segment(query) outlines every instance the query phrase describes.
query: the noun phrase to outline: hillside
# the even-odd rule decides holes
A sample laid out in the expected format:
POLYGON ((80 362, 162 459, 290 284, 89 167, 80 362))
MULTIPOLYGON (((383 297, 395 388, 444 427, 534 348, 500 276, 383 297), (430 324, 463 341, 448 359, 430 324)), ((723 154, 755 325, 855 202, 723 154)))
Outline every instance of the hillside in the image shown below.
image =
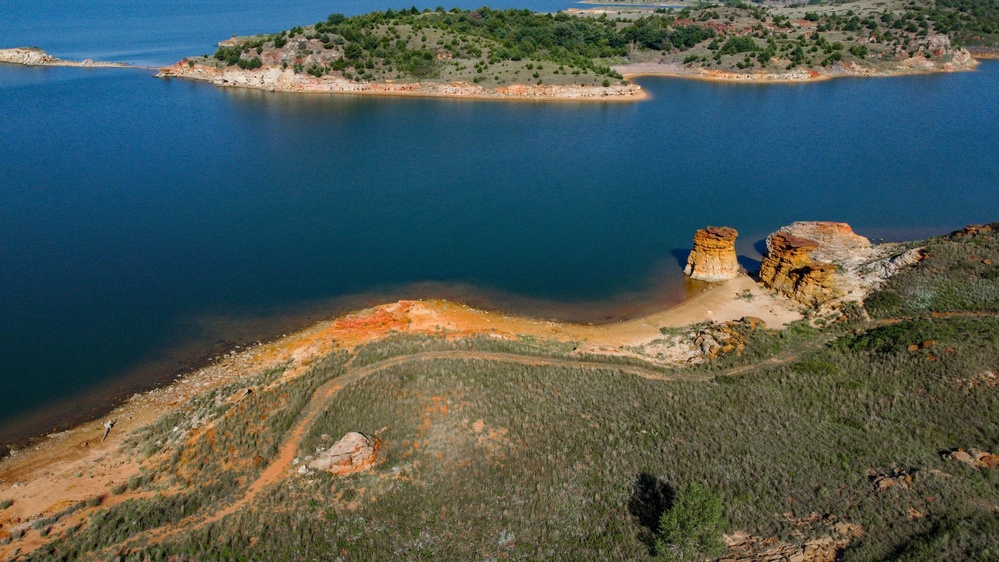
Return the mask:
MULTIPOLYGON (((0 554, 19 560, 122 559, 126 560, 443 559, 640 559, 677 554, 684 533, 664 533, 662 514, 699 517, 708 504, 687 501, 699 491, 720 504, 715 539, 725 532, 725 546, 713 551, 708 541, 682 551, 698 560, 700 549, 728 559, 883 560, 992 560, 999 548, 999 407, 999 229, 999 223, 891 248, 891 255, 919 255, 918 264, 908 265, 858 302, 813 309, 780 301, 807 316, 778 330, 755 318, 664 329, 646 346, 585 346, 570 326, 532 323, 455 308, 416 303, 380 307, 300 334, 279 348, 257 348, 232 359, 232 378, 194 376, 162 400, 170 405, 165 416, 147 425, 81 449, 86 432, 65 438, 76 451, 99 453, 92 466, 58 478, 92 483, 87 496, 56 502, 37 497, 68 483, 35 484, 43 473, 57 473, 57 463, 43 464, 44 451, 5 461, 0 473, 0 554), (356 430, 371 440, 365 455, 329 464, 329 452, 340 437, 356 430), (680 362, 661 351, 671 346, 688 354, 680 362), (520 338, 506 331, 516 325, 530 326, 520 338), (721 342, 700 353, 709 336, 721 342)), ((757 288, 722 284, 714 291, 740 291, 732 305, 779 301, 757 288)))
POLYGON ((989 11, 936 5, 865 3, 813 7, 768 7, 732 2, 720 5, 704 3, 681 8, 605 7, 549 15, 522 10, 390 10, 352 17, 332 13, 325 21, 276 33, 224 40, 214 54, 190 57, 160 71, 160 76, 190 78, 222 85, 272 90, 509 98, 641 99, 642 89, 624 79, 628 75, 661 74, 732 80, 792 81, 851 75, 871 76, 972 69, 977 62, 962 45, 975 40, 978 45, 994 45, 996 15, 989 11))

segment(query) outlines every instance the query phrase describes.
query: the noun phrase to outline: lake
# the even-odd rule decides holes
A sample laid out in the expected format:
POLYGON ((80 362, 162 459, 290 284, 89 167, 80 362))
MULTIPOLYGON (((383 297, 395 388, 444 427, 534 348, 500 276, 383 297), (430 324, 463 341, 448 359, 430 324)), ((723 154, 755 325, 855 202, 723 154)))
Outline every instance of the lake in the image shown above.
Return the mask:
MULTIPOLYGON (((970 223, 999 220, 999 116, 994 108, 999 62, 984 62, 978 72, 883 79, 844 79, 800 85, 732 85, 671 79, 638 79, 652 99, 639 103, 505 102, 283 94, 219 89, 206 84, 152 78, 149 69, 0 68, 0 444, 98 415, 119 397, 163 383, 212 356, 337 313, 395 299, 442 296, 525 314, 587 322, 613 321, 667 307, 693 290, 680 273, 694 230, 709 224, 736 227, 747 266, 759 258, 755 248, 766 234, 794 220, 840 220, 871 238, 902 239, 943 233, 970 223)), ((214 50, 214 43, 235 33, 267 32, 324 19, 330 11, 352 13, 409 6, 410 2, 297 3, 291 7, 262 2, 68 3, 32 0, 0 7, 0 47, 36 45, 59 57, 103 59, 155 65, 214 50)), ((553 10, 574 6, 563 1, 491 5, 553 10)))

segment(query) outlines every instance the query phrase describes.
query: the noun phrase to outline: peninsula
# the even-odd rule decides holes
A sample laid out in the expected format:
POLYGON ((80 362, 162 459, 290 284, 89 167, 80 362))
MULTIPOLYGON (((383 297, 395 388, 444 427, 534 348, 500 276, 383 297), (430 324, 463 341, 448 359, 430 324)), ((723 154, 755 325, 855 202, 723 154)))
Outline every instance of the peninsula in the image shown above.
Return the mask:
POLYGON ((739 82, 807 81, 843 76, 879 76, 970 70, 978 63, 965 45, 978 44, 984 54, 994 43, 999 10, 973 9, 960 2, 861 2, 827 5, 765 7, 736 1, 722 4, 700 3, 683 7, 615 6, 546 14, 520 10, 416 10, 390 10, 352 17, 332 13, 325 21, 272 34, 236 37, 221 42, 215 53, 189 57, 159 71, 158 76, 203 80, 217 85, 278 91, 437 96, 506 99, 636 100, 645 97, 642 89, 626 78, 643 75, 665 75, 739 82))
POLYGON ((31 47, 0 49, 0 63, 30 66, 53 66, 95 68, 125 68, 130 66, 123 63, 96 61, 89 59, 78 61, 65 60, 49 55, 39 48, 31 47))
POLYGON ((316 324, 284 338, 232 353, 168 387, 136 395, 108 416, 49 438, 0 462, 0 558, 13 560, 374 559, 574 559, 777 560, 990 559, 999 536, 997 473, 999 469, 999 379, 994 358, 999 334, 999 222, 916 242, 875 245, 842 223, 800 222, 780 228, 766 239, 768 250, 757 280, 729 265, 736 229, 709 227, 696 233, 689 268, 723 280, 675 308, 642 319, 602 326, 575 325, 520 318, 441 301, 399 301, 316 324), (681 516, 696 523, 674 529, 681 516))

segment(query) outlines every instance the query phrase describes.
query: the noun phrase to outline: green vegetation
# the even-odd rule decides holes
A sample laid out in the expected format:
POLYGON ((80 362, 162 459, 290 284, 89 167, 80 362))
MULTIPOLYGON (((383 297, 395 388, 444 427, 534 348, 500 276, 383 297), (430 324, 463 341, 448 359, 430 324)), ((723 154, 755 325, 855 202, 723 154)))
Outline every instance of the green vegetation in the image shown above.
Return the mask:
POLYGON ((607 10, 597 13, 545 14, 522 10, 402 9, 349 17, 337 13, 311 26, 298 26, 275 34, 236 38, 222 44, 213 56, 187 58, 189 66, 196 63, 252 69, 273 66, 308 75, 365 82, 406 81, 469 82, 489 87, 517 84, 548 84, 611 85, 623 81, 614 65, 649 62, 675 63, 706 70, 783 72, 800 67, 816 69, 849 63, 876 70, 897 70, 906 58, 923 57, 940 66, 954 61, 956 50, 950 45, 994 48, 999 40, 999 1, 939 0, 934 2, 880 3, 859 2, 844 10, 838 3, 765 7, 740 2, 708 3, 682 8, 607 10))
POLYGON ((567 82, 570 75, 574 82, 622 78, 604 62, 625 56, 630 42, 656 49, 685 49, 715 34, 713 30, 695 27, 672 29, 669 25, 674 19, 655 15, 624 26, 607 18, 576 17, 565 14, 540 14, 524 10, 493 10, 485 7, 477 10, 390 10, 350 18, 334 13, 327 20, 305 28, 297 27, 279 34, 250 37, 220 46, 211 60, 223 65, 258 69, 263 63, 260 57, 320 77, 329 74, 361 80, 409 78, 424 79, 466 77, 470 80, 509 83, 525 82, 529 75, 521 72, 534 68, 528 61, 547 61, 554 65, 548 73, 535 72, 533 78, 545 82, 567 82))
POLYGON ((904 272, 890 280, 884 289, 867 299, 865 306, 873 317, 896 317, 930 313, 975 312, 999 313, 999 222, 981 228, 930 239, 924 245, 926 257, 919 267, 904 272))
POLYGON ((656 543, 656 551, 660 558, 667 560, 701 560, 707 555, 721 554, 724 550, 722 536, 724 529, 721 500, 720 496, 711 494, 703 485, 692 482, 685 485, 678 493, 671 507, 663 513, 659 523, 659 538, 656 543))
MULTIPOLYGON (((927 259, 893 278, 867 301, 873 321, 852 310, 846 320, 819 329, 803 321, 777 332, 743 322, 729 326, 746 345, 741 354, 729 353, 701 365, 654 370, 581 355, 569 344, 542 340, 398 335, 316 363, 307 373, 285 380, 278 371, 256 375, 252 393, 235 402, 236 385, 199 397, 188 409, 141 432, 131 445, 146 468, 121 490, 162 490, 155 498, 133 499, 98 510, 82 528, 62 531, 43 520, 37 529, 60 537, 33 559, 60 560, 97 552, 127 560, 180 560, 397 559, 648 559, 658 556, 681 560, 716 554, 721 531, 737 531, 794 546, 825 536, 839 540, 841 560, 994 560, 999 554, 999 469, 973 467, 944 458, 954 448, 999 451, 999 311, 988 307, 999 281, 985 261, 999 261, 994 226, 925 241, 927 259), (179 532, 154 542, 140 532, 210 515, 242 495, 268 463, 303 411, 317 413, 300 436, 289 441, 302 459, 351 430, 375 436, 381 441, 378 462, 369 470, 342 478, 289 465, 248 504, 209 525, 175 527, 179 532), (302 410, 322 383, 336 380, 343 387, 322 397, 321 409, 302 410), (908 299, 935 281, 928 298, 914 305, 908 299), (528 360, 505 360, 489 352, 525 356, 528 360), (950 297, 971 290, 968 300, 950 297)), ((663 330, 663 337, 682 338, 710 326, 663 330)))

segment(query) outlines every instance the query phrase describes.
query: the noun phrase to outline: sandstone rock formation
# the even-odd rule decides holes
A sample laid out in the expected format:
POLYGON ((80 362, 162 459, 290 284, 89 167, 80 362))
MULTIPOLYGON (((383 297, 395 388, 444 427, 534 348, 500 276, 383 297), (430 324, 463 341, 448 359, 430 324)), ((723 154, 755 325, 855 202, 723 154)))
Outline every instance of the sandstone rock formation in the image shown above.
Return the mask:
POLYGON ((94 61, 90 59, 79 61, 64 60, 49 55, 40 49, 29 47, 0 49, 0 63, 15 64, 30 66, 58 66, 81 67, 124 67, 129 66, 121 63, 94 61))
POLYGON ((840 559, 843 551, 857 538, 863 535, 863 528, 859 525, 840 520, 832 515, 822 517, 815 514, 807 518, 789 520, 796 533, 802 533, 806 528, 811 536, 818 534, 826 535, 806 540, 801 544, 793 544, 774 537, 765 537, 754 536, 742 531, 736 531, 723 537, 727 547, 726 553, 716 560, 721 562, 833 562, 840 559))
POLYGON ((0 62, 30 66, 39 66, 48 65, 60 61, 38 49, 28 48, 12 48, 10 49, 4 49, 0 50, 0 62))
POLYGON ((902 270, 915 265, 927 257, 923 248, 914 248, 897 255, 892 256, 872 263, 864 269, 865 272, 883 280, 893 276, 902 270))
POLYGON ((748 316, 737 321, 733 321, 720 324, 711 324, 698 331, 694 337, 692 346, 700 352, 700 358, 696 356, 687 361, 691 363, 697 363, 701 358, 712 359, 723 354, 734 352, 740 357, 746 346, 747 334, 758 329, 766 329, 766 324, 762 319, 748 316))
POLYGON ((872 256, 872 247, 870 241, 854 233, 848 224, 832 222, 797 222, 780 229, 767 238, 767 255, 761 266, 760 279, 765 286, 800 304, 811 307, 819 307, 845 295, 850 285, 840 274, 840 270, 872 256))
POLYGON ((684 273, 693 279, 714 282, 730 279, 739 275, 741 269, 738 263, 734 244, 738 234, 735 229, 727 227, 709 227, 696 231, 694 238, 694 247, 688 258, 684 273))
POLYGON ((377 438, 370 438, 358 432, 349 432, 335 444, 327 450, 320 452, 315 459, 308 463, 309 468, 319 470, 325 470, 337 475, 341 475, 363 470, 371 466, 375 462, 380 443, 377 438))
MULTIPOLYGON (((782 233, 814 241, 818 246, 810 253, 814 259, 821 261, 831 261, 844 258, 854 251, 860 249, 869 249, 872 245, 867 238, 855 234, 848 224, 839 222, 819 221, 799 221, 778 229, 774 234, 782 233)), ((770 247, 768 236, 768 252, 770 247)))
POLYGON ((999 467, 999 455, 994 454, 984 451, 973 449, 966 451, 962 449, 957 450, 944 455, 945 459, 964 463, 976 468, 990 468, 999 467))

